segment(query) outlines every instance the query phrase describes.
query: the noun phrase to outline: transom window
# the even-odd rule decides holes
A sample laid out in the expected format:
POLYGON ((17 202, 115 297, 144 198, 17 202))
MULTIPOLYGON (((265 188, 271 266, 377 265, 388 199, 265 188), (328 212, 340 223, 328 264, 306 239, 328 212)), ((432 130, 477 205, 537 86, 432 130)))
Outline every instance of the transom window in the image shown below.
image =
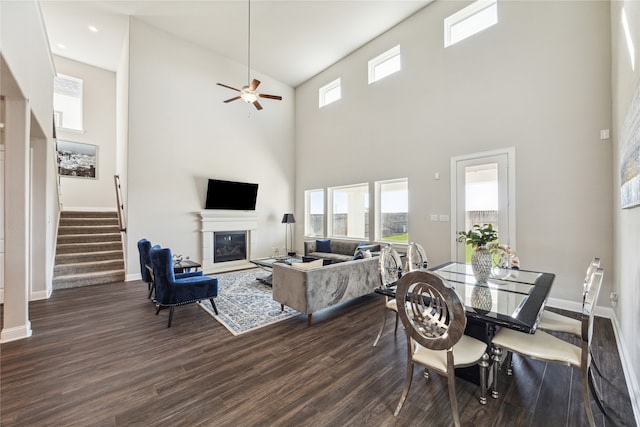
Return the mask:
POLYGON ((329 235, 333 237, 339 237, 368 240, 369 216, 369 184, 356 184, 356 185, 328 188, 330 216, 329 227, 329 235))
POLYGON ((53 98, 55 127, 79 131, 83 131, 83 81, 77 78, 59 74, 54 79, 54 91, 53 98))
POLYGON ((497 6, 497 0, 479 0, 464 8, 444 20, 444 46, 448 47, 481 31, 498 23, 497 6))
POLYGON ((341 79, 339 78, 335 80, 324 86, 319 89, 319 109, 331 103, 341 99, 341 79))
POLYGON ((401 70, 401 66, 400 45, 398 45, 372 59, 368 63, 368 83, 370 84, 379 80, 389 75, 401 70))

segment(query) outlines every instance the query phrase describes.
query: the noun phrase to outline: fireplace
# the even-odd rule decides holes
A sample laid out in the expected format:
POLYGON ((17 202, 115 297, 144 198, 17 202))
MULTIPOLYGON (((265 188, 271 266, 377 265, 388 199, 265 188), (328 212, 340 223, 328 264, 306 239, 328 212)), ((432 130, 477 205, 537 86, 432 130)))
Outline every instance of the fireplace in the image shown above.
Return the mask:
POLYGON ((214 232, 214 263, 218 263, 225 262, 243 260, 247 259, 246 248, 247 248, 246 241, 247 234, 246 231, 225 231, 221 232, 214 232))
POLYGON ((202 260, 202 268, 206 275, 222 272, 255 267, 250 261, 252 257, 252 249, 256 247, 256 243, 258 223, 258 217, 255 211, 204 210, 199 212, 201 224, 202 260))

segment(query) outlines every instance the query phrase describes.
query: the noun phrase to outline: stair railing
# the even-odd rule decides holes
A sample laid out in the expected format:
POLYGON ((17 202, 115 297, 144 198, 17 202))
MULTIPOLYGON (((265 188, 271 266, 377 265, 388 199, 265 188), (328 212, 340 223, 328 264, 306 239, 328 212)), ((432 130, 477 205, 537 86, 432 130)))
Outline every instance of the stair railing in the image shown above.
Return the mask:
POLYGON ((117 207, 118 219, 119 227, 121 232, 126 232, 126 227, 124 213, 124 205, 122 199, 122 192, 121 188, 119 175, 114 175, 114 180, 116 189, 117 207))

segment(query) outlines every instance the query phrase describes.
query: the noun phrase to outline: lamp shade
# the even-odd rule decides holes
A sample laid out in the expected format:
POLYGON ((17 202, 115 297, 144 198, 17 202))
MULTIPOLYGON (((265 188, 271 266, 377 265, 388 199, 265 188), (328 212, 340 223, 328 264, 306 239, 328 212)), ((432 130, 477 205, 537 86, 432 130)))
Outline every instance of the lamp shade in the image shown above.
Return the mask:
POLYGON ((295 218, 293 213, 285 213, 283 216, 281 223, 295 223, 295 218))

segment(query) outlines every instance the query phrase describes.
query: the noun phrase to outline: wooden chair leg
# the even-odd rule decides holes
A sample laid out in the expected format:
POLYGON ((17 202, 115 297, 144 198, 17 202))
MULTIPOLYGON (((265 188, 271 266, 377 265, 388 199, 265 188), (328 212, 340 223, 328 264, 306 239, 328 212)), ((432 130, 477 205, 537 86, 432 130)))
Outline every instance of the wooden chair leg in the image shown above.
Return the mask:
POLYGON ((210 301, 212 305, 212 307, 216 315, 218 315, 219 314, 213 298, 210 298, 210 301))
POLYGON ((310 327, 312 324, 312 313, 308 314, 308 326, 310 327))
POLYGON ((174 312, 174 306, 171 306, 170 309, 169 317, 168 322, 168 328, 170 328, 171 327, 172 319, 174 312))

